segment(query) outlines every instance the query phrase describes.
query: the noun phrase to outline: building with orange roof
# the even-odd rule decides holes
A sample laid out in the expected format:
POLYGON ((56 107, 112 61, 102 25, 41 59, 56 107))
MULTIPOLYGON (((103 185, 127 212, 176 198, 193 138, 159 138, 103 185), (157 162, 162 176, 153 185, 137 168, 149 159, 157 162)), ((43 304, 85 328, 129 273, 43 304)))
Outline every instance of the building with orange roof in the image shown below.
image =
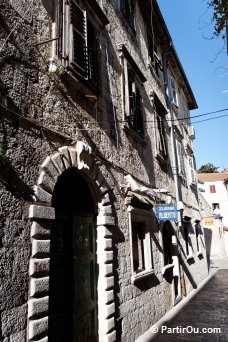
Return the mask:
POLYGON ((204 173, 198 174, 198 181, 201 183, 199 187, 203 190, 202 195, 210 205, 213 213, 217 215, 222 217, 223 226, 228 227, 228 173, 226 168, 224 173, 204 173))

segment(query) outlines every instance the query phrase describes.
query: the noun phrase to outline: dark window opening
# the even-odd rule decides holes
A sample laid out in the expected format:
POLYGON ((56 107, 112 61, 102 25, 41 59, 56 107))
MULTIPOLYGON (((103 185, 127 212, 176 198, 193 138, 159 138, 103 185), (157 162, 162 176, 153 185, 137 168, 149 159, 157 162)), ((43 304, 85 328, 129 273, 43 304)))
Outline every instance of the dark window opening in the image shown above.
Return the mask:
POLYGON ((219 203, 212 203, 212 210, 219 209, 220 209, 220 207, 219 203))
POLYGON ((163 244, 164 262, 164 266, 168 265, 173 263, 172 258, 172 233, 169 228, 168 229, 166 223, 163 228, 163 244))
POLYGON ((98 85, 98 69, 97 62, 98 64, 97 55, 97 38, 96 32, 93 26, 87 17, 87 13, 83 10, 72 0, 70 3, 70 12, 71 22, 73 26, 73 54, 72 65, 74 69, 78 76, 87 81, 90 86, 95 90, 98 85))
POLYGON ((157 126, 158 130, 157 145, 157 152, 165 159, 167 156, 167 150, 166 139, 165 128, 164 121, 163 117, 158 114, 157 115, 157 126))
POLYGON ((133 31, 134 33, 135 31, 135 24, 134 7, 134 0, 120 0, 120 10, 124 16, 127 21, 127 22, 133 31))
POLYGON ((151 67, 154 71, 158 78, 160 78, 159 70, 163 72, 163 69, 161 61, 158 55, 157 48, 154 42, 154 39, 150 36, 148 36, 148 52, 150 64, 151 67))
POLYGON ((135 75, 129 66, 128 71, 128 79, 129 99, 129 107, 130 111, 129 122, 130 127, 140 136, 143 137, 144 135, 143 120, 142 115, 141 100, 142 102, 140 91, 138 87, 135 82, 135 75))
POLYGON ((200 251, 199 244, 199 228, 196 224, 195 231, 196 235, 196 239, 197 251, 199 252, 200 251))
POLYGON ((186 254, 189 255, 189 241, 188 243, 189 237, 189 226, 188 228, 189 223, 185 223, 184 226, 184 234, 185 240, 186 250, 186 254))
POLYGON ((135 273, 138 273, 144 270, 145 270, 145 265, 144 250, 145 230, 145 226, 144 222, 132 222, 132 235, 133 255, 133 269, 135 273))

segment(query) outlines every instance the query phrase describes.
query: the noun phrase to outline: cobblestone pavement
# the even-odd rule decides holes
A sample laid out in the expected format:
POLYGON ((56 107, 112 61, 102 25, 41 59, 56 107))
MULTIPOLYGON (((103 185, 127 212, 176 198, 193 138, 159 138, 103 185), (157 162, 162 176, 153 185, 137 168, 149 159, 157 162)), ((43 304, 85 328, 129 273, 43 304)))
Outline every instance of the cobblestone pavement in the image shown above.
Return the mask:
POLYGON ((153 338, 153 341, 200 341, 209 342, 228 341, 228 258, 222 259, 214 259, 210 261, 210 273, 213 274, 211 278, 199 292, 192 298, 188 304, 184 306, 180 312, 170 320, 165 322, 160 329, 160 333, 153 338), (161 329, 165 330, 165 325, 168 331, 161 333, 161 329), (166 333, 172 331, 171 328, 176 328, 173 333, 166 333), (184 331, 183 328, 188 328, 189 333, 184 331), (213 331, 214 328, 220 328, 216 331, 213 331), (208 331, 204 331, 201 329, 209 329, 208 331))

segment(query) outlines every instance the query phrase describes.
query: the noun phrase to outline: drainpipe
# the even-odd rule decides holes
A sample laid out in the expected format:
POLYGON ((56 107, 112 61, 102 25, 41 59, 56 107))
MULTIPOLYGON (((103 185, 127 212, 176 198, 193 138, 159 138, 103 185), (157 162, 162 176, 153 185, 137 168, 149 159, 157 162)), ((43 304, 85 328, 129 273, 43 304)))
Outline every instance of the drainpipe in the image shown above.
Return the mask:
POLYGON ((172 104, 170 99, 169 88, 168 78, 167 67, 167 61, 166 57, 172 48, 172 42, 170 42, 170 45, 162 57, 164 73, 165 88, 166 98, 166 103, 169 111, 170 117, 170 136, 172 152, 172 167, 174 179, 175 187, 175 191, 177 207, 177 215, 178 229, 177 233, 179 236, 179 232, 182 225, 181 217, 181 213, 180 198, 179 185, 178 172, 178 168, 177 153, 176 144, 174 136, 174 132, 173 121, 174 117, 173 113, 172 104))

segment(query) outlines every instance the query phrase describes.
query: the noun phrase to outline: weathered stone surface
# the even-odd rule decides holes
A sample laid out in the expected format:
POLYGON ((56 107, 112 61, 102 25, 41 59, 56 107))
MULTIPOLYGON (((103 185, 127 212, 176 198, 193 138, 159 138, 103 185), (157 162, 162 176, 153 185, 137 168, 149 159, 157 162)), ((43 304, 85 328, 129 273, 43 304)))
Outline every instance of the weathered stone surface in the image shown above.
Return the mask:
POLYGON ((28 276, 28 272, 27 271, 23 273, 21 272, 13 273, 13 275, 5 275, 5 276, 1 281, 1 288, 0 305, 0 309, 1 311, 14 308, 21 306, 25 303, 27 302, 28 295, 28 284, 29 280, 28 276))
POLYGON ((32 257, 45 256, 49 255, 50 251, 50 240, 41 240, 33 239, 32 242, 32 257))
POLYGON ((49 176, 46 172, 42 171, 40 174, 37 184, 47 191, 47 192, 52 193, 54 189, 55 185, 55 183, 54 179, 49 176))
POLYGON ((26 304, 22 305, 22 306, 3 311, 3 312, 1 316, 2 330, 2 334, 5 338, 6 337, 10 336, 25 329, 27 324, 27 306, 26 304))
POLYGON ((31 259, 30 262, 29 272, 30 276, 33 276, 34 274, 41 273, 41 274, 49 272, 50 263, 50 259, 49 258, 45 258, 43 259, 31 259))
POLYGON ((60 175, 61 174, 65 171, 66 167, 65 169, 65 164, 63 162, 63 158, 62 158, 60 153, 55 153, 51 158, 55 166, 58 170, 60 175))
POLYGON ((98 226, 97 229, 97 233, 98 239, 102 239, 101 240, 104 238, 112 237, 113 235, 112 231, 111 231, 110 227, 100 226, 98 226))
POLYGON ((68 147, 64 146, 64 147, 59 148, 59 152, 60 154, 66 169, 70 168, 71 166, 72 168, 71 159, 69 153, 68 147))
POLYGON ((43 318, 35 320, 30 320, 29 325, 29 329, 28 333, 29 335, 29 339, 35 338, 35 337, 45 333, 48 329, 48 318, 46 317, 43 318))
POLYGON ((44 222, 41 223, 35 222, 32 223, 31 232, 31 237, 39 239, 39 237, 42 237, 44 239, 48 239, 50 236, 50 223, 44 222))
POLYGON ((40 295, 40 294, 44 293, 48 293, 49 287, 49 277, 43 277, 41 278, 31 278, 30 283, 30 295, 31 297, 40 295))
POLYGON ((46 203, 51 204, 52 196, 49 192, 45 191, 42 187, 38 186, 34 186, 34 193, 35 201, 42 202, 46 203))
POLYGON ((72 147, 70 147, 68 148, 71 161, 72 166, 77 167, 77 157, 76 148, 72 147))
POLYGON ((97 219, 97 224, 98 226, 102 225, 113 226, 115 225, 115 218, 111 216, 98 216, 97 219))
POLYGON ((38 298, 37 299, 31 298, 28 302, 28 316, 29 318, 37 316, 48 312, 48 304, 49 298, 47 295, 46 297, 38 298))
POLYGON ((44 219, 53 220, 55 217, 55 209, 52 207, 41 206, 35 205, 31 205, 29 209, 29 218, 36 219, 44 219))
POLYGON ((42 164, 41 167, 42 170, 43 168, 43 171, 49 174, 49 176, 55 179, 57 179, 60 174, 59 173, 59 172, 52 161, 51 157, 48 156, 42 164))

